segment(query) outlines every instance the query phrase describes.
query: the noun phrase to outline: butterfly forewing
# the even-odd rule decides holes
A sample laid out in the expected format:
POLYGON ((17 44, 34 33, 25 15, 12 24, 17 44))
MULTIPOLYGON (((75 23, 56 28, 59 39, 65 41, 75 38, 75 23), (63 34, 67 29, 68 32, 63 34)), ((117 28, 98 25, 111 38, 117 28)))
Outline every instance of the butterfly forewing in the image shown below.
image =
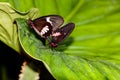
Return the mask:
POLYGON ((36 19, 34 20, 34 24, 37 23, 35 24, 42 25, 41 23, 43 22, 50 23, 53 28, 53 32, 55 30, 62 25, 64 21, 62 17, 58 15, 47 15, 49 16, 44 16, 36 19))
POLYGON ((62 17, 58 15, 51 15, 50 18, 51 23, 52 21, 53 31, 54 31, 63 24, 64 21, 62 17))
POLYGON ((47 37, 51 35, 53 31, 54 31, 62 25, 64 21, 62 17, 58 15, 47 15, 49 16, 44 16, 36 19, 32 21, 33 20, 29 20, 29 23, 32 28, 34 28, 34 29, 38 34, 39 35, 42 37, 46 38, 47 37))
POLYGON ((57 44, 61 42, 70 35, 70 34, 73 30, 75 26, 75 24, 73 23, 69 23, 64 26, 54 31, 52 35, 52 42, 56 43, 57 44))
POLYGON ((37 33, 40 34, 41 37, 44 37, 44 38, 51 35, 53 27, 50 23, 46 21, 46 19, 45 18, 39 18, 33 21, 36 30, 35 30, 37 33), (48 31, 46 33, 42 34, 42 31, 46 27, 48 28, 48 31), (39 32, 37 32, 38 30, 39 32), (41 33, 41 34, 40 34, 41 33))

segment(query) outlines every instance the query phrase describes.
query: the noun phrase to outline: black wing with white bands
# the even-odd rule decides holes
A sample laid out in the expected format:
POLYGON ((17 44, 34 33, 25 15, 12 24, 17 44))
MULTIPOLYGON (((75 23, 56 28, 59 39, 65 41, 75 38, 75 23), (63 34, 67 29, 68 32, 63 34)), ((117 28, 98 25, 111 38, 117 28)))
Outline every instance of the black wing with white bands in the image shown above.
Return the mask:
POLYGON ((50 15, 46 16, 43 16, 34 20, 33 23, 38 25, 41 26, 43 25, 40 23, 49 24, 53 27, 52 28, 53 32, 54 31, 63 24, 64 20, 61 16, 57 15, 50 15))
POLYGON ((34 20, 29 20, 28 22, 32 29, 33 28, 36 32, 37 34, 44 38, 46 38, 51 35, 53 31, 54 31, 62 25, 64 21, 62 17, 58 15, 50 15, 46 16, 43 16, 34 20))

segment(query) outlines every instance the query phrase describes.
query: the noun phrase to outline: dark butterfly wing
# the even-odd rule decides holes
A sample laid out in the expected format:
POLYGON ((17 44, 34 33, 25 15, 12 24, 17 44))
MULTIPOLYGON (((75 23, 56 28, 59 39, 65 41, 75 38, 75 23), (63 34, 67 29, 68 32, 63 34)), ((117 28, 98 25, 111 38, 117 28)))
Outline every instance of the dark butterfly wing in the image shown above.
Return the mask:
POLYGON ((54 31, 63 24, 64 20, 61 16, 57 15, 51 15, 50 18, 51 23, 52 21, 53 31, 54 31))
POLYGON ((64 21, 62 17, 58 15, 49 15, 47 16, 43 16, 34 20, 33 22, 34 24, 37 28, 41 28, 38 30, 42 30, 40 29, 42 28, 46 25, 51 26, 53 31, 54 31, 63 24, 64 21))
POLYGON ((31 27, 34 28, 34 29, 38 34, 39 35, 44 38, 46 38, 51 35, 53 31, 54 31, 62 25, 64 20, 63 19, 61 16, 57 15, 47 15, 49 16, 44 16, 36 19, 32 21, 33 20, 29 20, 28 22, 31 27))
POLYGON ((64 26, 54 31, 52 35, 52 42, 57 44, 61 42, 70 35, 70 34, 73 30, 75 26, 75 24, 73 23, 69 23, 64 26))

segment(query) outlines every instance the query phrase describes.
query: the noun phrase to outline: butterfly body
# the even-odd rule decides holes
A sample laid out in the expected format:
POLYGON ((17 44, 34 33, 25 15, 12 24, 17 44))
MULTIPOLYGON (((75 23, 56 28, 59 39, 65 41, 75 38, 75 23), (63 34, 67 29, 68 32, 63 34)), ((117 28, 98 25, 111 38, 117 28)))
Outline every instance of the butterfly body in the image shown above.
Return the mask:
POLYGON ((69 36, 69 35, 73 30, 75 26, 75 24, 73 23, 69 23, 62 27, 60 27, 63 23, 64 21, 62 17, 58 15, 47 15, 49 16, 44 16, 36 19, 34 20, 30 20, 29 18, 28 23, 30 26, 30 27, 34 29, 36 33, 42 37, 43 38, 47 39, 49 42, 51 47, 55 48, 56 46, 57 48, 58 43, 62 42, 65 38, 69 36))

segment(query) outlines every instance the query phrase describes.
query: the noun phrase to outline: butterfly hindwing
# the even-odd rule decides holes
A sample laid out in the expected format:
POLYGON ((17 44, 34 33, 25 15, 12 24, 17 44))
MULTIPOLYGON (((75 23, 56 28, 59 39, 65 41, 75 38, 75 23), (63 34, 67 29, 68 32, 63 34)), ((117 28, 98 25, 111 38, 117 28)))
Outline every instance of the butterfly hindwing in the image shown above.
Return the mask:
POLYGON ((73 23, 69 23, 64 26, 60 28, 59 28, 53 32, 52 37, 52 42, 57 43, 57 44, 61 42, 70 35, 70 34, 73 30, 75 26, 75 24, 73 23))

